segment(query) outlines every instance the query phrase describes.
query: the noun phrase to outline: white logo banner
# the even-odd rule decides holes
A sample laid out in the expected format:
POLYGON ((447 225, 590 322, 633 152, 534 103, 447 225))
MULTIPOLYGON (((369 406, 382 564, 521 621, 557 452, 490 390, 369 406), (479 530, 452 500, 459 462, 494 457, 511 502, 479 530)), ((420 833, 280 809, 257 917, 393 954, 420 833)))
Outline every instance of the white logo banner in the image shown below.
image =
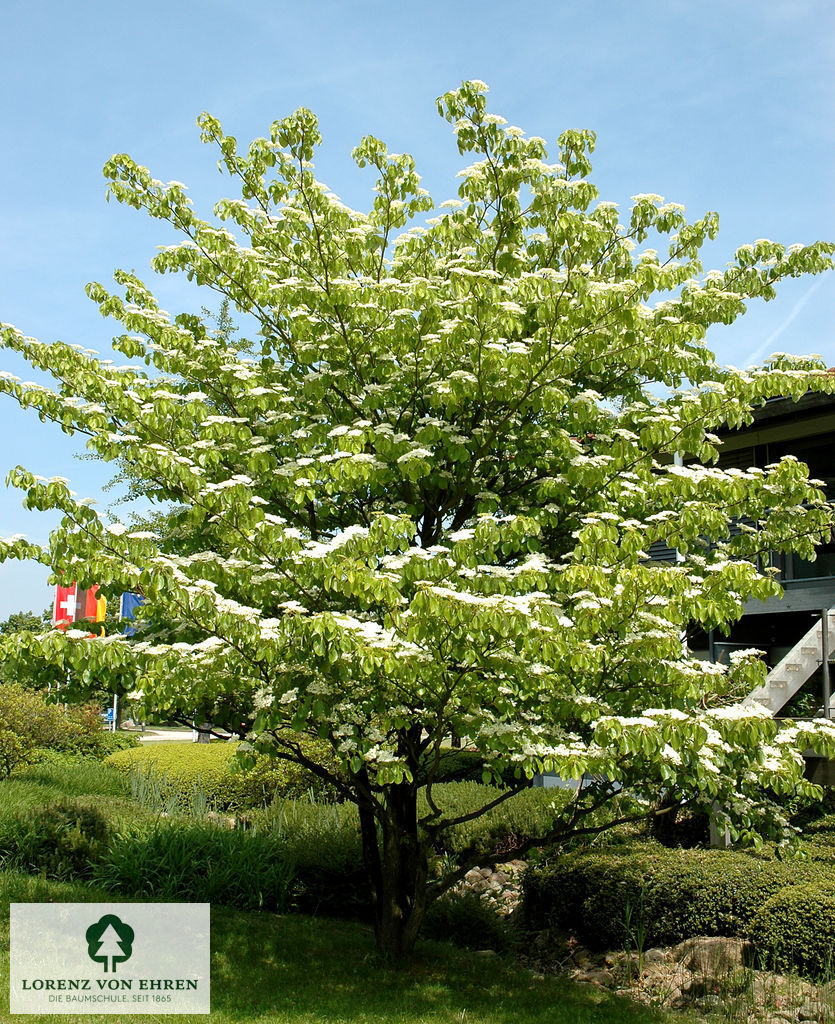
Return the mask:
POLYGON ((210 1013, 210 904, 161 903, 18 903, 10 905, 10 1009, 12 1013, 120 1014, 143 1013, 151 1014, 210 1013))

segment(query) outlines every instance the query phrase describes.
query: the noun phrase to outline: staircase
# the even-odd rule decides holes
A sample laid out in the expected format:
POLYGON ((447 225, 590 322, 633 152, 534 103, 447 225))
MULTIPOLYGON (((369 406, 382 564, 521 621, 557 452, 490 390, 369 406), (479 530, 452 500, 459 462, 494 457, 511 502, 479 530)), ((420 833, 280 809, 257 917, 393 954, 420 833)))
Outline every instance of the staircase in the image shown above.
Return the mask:
MULTIPOLYGON (((762 705, 774 714, 778 713, 823 663, 822 644, 822 621, 818 620, 807 633, 769 673, 764 684, 753 691, 742 701, 743 705, 758 704, 762 705)), ((829 610, 828 615, 828 624, 830 647, 830 661, 832 660, 835 635, 835 610, 829 610)))

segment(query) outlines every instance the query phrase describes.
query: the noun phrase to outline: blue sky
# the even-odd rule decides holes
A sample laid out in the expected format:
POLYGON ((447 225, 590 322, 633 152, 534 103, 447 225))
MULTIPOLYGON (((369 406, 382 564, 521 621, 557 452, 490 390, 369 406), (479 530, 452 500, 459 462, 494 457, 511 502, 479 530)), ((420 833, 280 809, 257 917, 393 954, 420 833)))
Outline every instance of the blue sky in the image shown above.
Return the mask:
MULTIPOLYGON (((598 135, 594 177, 604 198, 625 204, 637 192, 656 192, 686 205, 691 216, 718 209, 722 232, 707 254, 707 263, 721 268, 739 244, 766 236, 785 243, 835 237, 835 109, 835 7, 830 0, 676 0, 424 1, 419 4, 310 0, 305 4, 260 0, 149 0, 143 4, 4 0, 0 16, 4 51, 0 80, 0 318, 45 341, 59 339, 106 352, 112 332, 83 293, 88 280, 109 281, 114 266, 145 273, 156 246, 173 241, 163 227, 105 201, 101 166, 112 152, 128 152, 161 178, 185 181, 199 210, 207 212, 225 188, 212 152, 202 145, 193 121, 204 108, 220 117, 226 131, 245 141, 265 133, 270 122, 305 104, 319 115, 325 141, 317 163, 319 175, 352 206, 366 207, 371 178, 352 164, 349 150, 368 132, 384 138, 392 150, 411 152, 436 203, 454 195, 459 159, 449 128, 435 113, 434 98, 467 77, 488 82, 491 108, 527 131, 552 140, 566 127, 594 129, 598 135)), ((753 306, 744 320, 709 336, 721 360, 744 366, 774 351, 818 352, 835 364, 835 275, 787 282, 775 302, 753 306)), ((109 469, 75 457, 84 446, 0 397, 0 479, 19 462, 37 474, 69 476, 77 493, 110 502, 101 492, 109 469)), ((20 608, 42 609, 51 599, 39 566, 0 565, 0 619, 20 608)), ((20 532, 44 540, 52 519, 22 510, 18 492, 0 490, 0 537, 20 532)), ((169 310, 218 304, 214 296, 197 297, 175 279, 164 279, 155 290, 169 310)), ((0 368, 32 379, 24 364, 0 352, 0 368)))

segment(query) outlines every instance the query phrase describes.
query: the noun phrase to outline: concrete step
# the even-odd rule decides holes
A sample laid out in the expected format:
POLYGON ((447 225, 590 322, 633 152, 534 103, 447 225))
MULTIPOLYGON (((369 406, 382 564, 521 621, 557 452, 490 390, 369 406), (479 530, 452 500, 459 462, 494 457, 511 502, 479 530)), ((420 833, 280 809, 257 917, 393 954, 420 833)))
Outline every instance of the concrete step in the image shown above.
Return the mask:
MULTIPOLYGON (((770 671, 763 686, 758 688, 745 699, 764 704, 777 714, 787 702, 819 668, 822 662, 822 623, 819 619, 786 655, 784 659, 770 671)), ((835 660, 835 608, 827 615, 827 626, 833 631, 830 657, 830 661, 835 660)))

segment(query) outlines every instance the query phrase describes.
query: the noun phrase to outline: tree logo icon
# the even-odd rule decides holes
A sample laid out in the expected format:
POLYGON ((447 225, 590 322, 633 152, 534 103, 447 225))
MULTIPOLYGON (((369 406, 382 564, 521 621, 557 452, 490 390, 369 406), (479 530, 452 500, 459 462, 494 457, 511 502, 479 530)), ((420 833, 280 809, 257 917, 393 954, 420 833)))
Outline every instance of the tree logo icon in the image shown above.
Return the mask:
POLYGON ((134 930, 114 914, 106 914, 88 928, 85 935, 88 946, 88 955, 92 960, 103 964, 105 972, 110 971, 115 972, 117 963, 126 962, 131 956, 134 937, 134 930))

